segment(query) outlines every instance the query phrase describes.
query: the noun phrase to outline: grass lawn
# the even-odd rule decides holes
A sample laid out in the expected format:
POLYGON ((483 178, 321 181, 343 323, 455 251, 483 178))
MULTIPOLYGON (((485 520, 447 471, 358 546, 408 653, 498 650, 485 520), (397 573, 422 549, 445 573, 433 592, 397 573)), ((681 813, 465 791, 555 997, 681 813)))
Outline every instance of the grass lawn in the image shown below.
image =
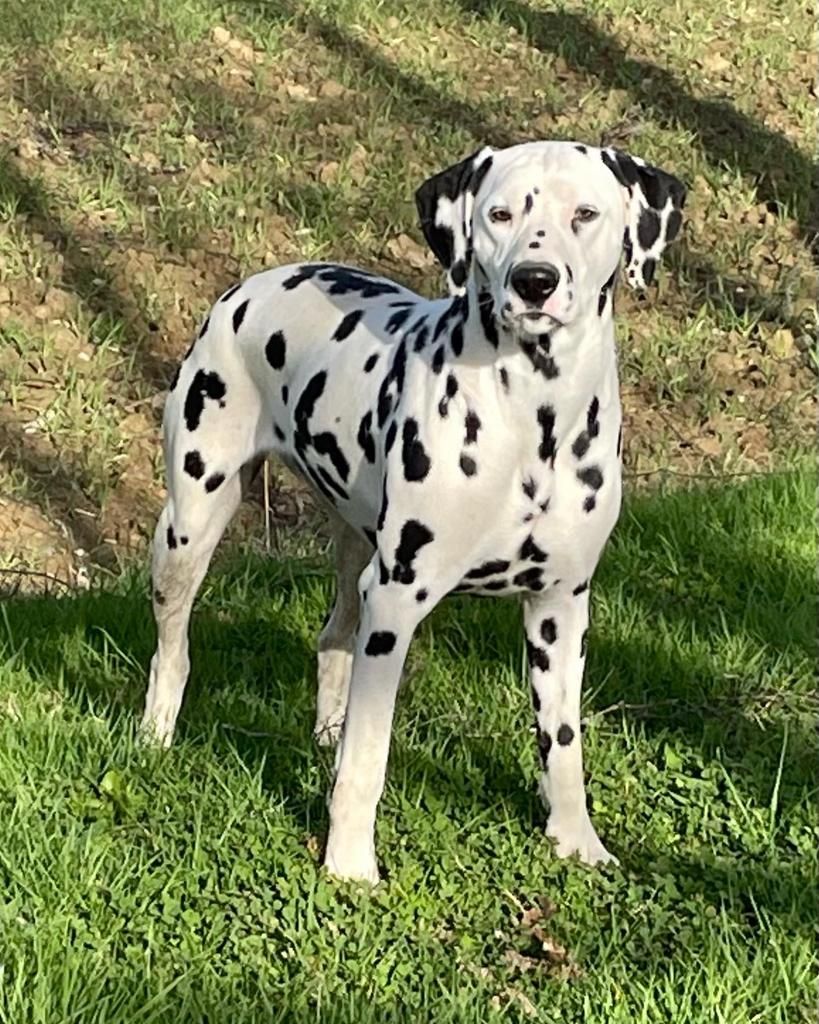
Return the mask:
POLYGON ((811 473, 798 470, 730 487, 661 493, 630 501, 596 580, 587 679, 585 746, 595 823, 623 866, 599 871, 556 860, 543 837, 519 611, 514 602, 450 599, 423 625, 413 647, 402 692, 376 839, 388 881, 372 892, 330 882, 319 869, 331 756, 313 746, 314 641, 333 586, 321 556, 274 560, 225 552, 212 573, 194 617, 192 679, 175 748, 162 755, 135 746, 134 727, 153 641, 144 576, 75 596, 20 598, 4 607, 0 624, 0 922, 0 1020, 9 1024, 180 1022, 508 1020, 791 1024, 814 1019, 817 860, 814 546, 811 473))

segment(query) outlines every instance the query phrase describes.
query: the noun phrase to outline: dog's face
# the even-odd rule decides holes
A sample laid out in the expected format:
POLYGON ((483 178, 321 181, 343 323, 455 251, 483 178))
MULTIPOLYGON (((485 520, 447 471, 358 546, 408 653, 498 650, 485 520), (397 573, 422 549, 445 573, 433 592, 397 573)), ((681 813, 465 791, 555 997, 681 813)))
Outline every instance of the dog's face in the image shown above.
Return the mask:
POLYGON ((566 142, 536 142, 496 151, 485 149, 423 183, 416 197, 425 237, 447 272, 452 292, 463 291, 469 283, 491 296, 495 317, 512 333, 534 335, 546 333, 592 313, 602 316, 601 292, 611 286, 621 257, 625 251, 627 280, 633 287, 643 287, 651 281, 659 254, 679 231, 685 188, 676 178, 617 151, 596 149, 566 142))

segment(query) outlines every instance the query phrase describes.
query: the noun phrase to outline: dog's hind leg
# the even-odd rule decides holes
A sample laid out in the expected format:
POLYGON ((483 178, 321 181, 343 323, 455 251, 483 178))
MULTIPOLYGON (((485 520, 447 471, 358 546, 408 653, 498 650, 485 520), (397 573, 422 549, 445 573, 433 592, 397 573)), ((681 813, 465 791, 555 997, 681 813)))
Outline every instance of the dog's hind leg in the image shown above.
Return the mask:
MULTIPOLYGON (((258 410, 251 394, 242 395, 241 415, 230 416, 230 394, 226 405, 209 410, 191 430, 190 421, 183 418, 181 396, 170 394, 165 415, 165 431, 168 498, 155 531, 152 554, 152 586, 153 608, 157 629, 157 647, 151 663, 142 730, 144 737, 167 747, 171 743, 189 672, 188 629, 192 606, 216 546, 241 501, 243 483, 250 475, 249 468, 264 445, 257 440, 258 410)), ((198 385, 195 377, 190 390, 198 385)))
POLYGON ((337 742, 345 714, 351 674, 356 631, 359 620, 360 597, 358 591, 358 579, 372 556, 372 546, 334 513, 330 518, 337 577, 337 585, 335 601, 331 614, 319 637, 318 646, 318 676, 317 713, 314 734, 319 745, 332 745, 337 742))

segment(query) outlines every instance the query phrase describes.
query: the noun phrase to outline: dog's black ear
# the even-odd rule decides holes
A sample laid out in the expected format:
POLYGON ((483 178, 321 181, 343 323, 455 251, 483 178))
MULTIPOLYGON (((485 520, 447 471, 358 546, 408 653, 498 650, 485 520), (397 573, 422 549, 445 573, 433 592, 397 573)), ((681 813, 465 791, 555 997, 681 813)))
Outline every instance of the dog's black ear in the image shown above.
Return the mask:
POLYGON ((417 191, 415 197, 421 228, 432 251, 447 273, 448 284, 452 294, 463 294, 471 263, 472 212, 475 198, 481 183, 492 166, 493 150, 485 146, 462 161, 426 180, 417 191))
POLYGON ((679 233, 686 194, 686 186, 674 176, 616 149, 608 148, 600 151, 603 161, 627 193, 627 224, 624 234, 624 252, 626 264, 626 279, 633 288, 643 288, 652 282, 657 262, 666 247, 679 233))

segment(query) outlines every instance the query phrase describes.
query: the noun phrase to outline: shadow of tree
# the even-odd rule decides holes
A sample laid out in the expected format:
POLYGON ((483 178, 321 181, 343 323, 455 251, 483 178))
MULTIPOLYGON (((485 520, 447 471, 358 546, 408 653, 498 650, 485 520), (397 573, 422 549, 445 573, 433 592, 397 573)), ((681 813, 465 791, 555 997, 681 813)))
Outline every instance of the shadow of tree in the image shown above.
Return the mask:
POLYGON ((464 10, 477 15, 497 17, 522 31, 541 51, 560 54, 575 68, 589 72, 608 88, 626 89, 659 124, 693 129, 709 160, 734 167, 754 183, 762 201, 787 201, 796 212, 805 238, 815 247, 819 227, 815 195, 819 180, 817 166, 786 138, 733 108, 723 100, 693 97, 673 73, 650 62, 633 57, 614 38, 602 31, 589 16, 564 10, 535 10, 518 0, 456 0, 464 10))

